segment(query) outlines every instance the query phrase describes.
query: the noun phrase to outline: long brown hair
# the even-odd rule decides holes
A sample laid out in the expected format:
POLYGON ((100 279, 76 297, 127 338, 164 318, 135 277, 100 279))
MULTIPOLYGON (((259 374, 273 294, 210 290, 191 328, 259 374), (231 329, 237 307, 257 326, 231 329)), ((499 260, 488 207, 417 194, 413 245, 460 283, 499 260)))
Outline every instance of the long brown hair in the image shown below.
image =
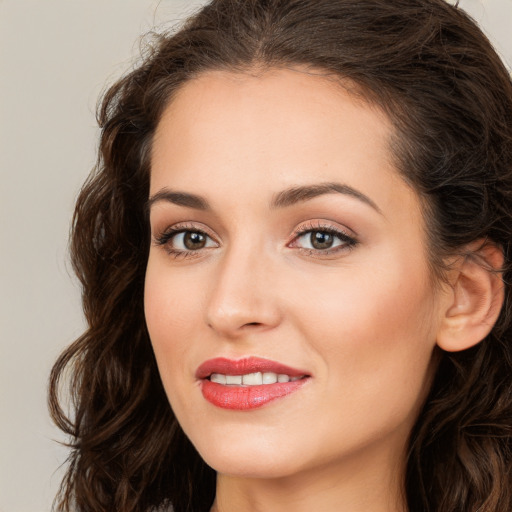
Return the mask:
POLYGON ((71 244, 72 261, 83 288, 83 303, 88 329, 57 361, 51 374, 49 404, 54 420, 70 437, 71 452, 68 471, 55 505, 58 511, 101 512, 148 512, 172 506, 175 512, 199 512, 209 510, 215 494, 215 473, 201 459, 177 423, 161 384, 144 321, 143 290, 149 238, 146 204, 148 193, 152 136, 164 108, 182 85, 204 71, 215 69, 241 71, 298 65, 309 67, 355 85, 354 92, 385 111, 395 126, 393 152, 399 172, 416 190, 425 207, 432 267, 440 272, 442 258, 475 239, 490 239, 504 250, 506 295, 503 310, 490 335, 473 349, 458 353, 442 353, 432 389, 411 436, 405 487, 411 512, 510 512, 512 508, 512 332, 511 328, 512 154, 512 86, 509 74, 483 34, 464 12, 442 0, 212 0, 175 33, 160 35, 137 67, 108 90, 99 109, 101 140, 97 165, 80 193, 73 220, 71 244), (67 415, 60 403, 58 391, 67 368, 71 369, 72 412, 67 415))

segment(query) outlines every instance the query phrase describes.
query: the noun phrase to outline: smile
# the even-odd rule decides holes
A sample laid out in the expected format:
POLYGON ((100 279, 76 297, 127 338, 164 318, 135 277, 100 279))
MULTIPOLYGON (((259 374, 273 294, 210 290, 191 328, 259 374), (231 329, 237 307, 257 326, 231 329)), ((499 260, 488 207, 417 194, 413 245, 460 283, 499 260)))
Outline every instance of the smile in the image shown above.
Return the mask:
POLYGON ((252 357, 239 360, 231 360, 223 358, 212 359, 202 364, 196 372, 196 376, 201 382, 201 391, 205 399, 212 404, 223 409, 238 410, 248 410, 260 407, 279 398, 283 398, 298 390, 311 378, 306 372, 283 365, 266 359, 252 357))
POLYGON ((285 374, 279 374, 272 372, 256 372, 243 375, 227 375, 215 373, 210 376, 210 381, 213 382, 224 385, 250 386, 263 385, 268 385, 277 383, 284 383, 299 380, 304 377, 300 376, 291 377, 285 374))

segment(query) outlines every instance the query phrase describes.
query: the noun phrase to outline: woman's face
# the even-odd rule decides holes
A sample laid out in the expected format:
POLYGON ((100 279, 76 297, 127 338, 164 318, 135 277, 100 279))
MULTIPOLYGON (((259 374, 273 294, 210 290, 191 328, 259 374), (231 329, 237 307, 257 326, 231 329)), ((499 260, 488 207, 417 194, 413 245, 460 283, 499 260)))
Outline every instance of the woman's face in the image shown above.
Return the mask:
POLYGON ((443 307, 440 292, 434 291, 427 261, 424 227, 418 197, 397 174, 389 148, 392 126, 383 114, 322 77, 295 70, 273 70, 257 76, 210 71, 185 85, 164 113, 154 138, 150 194, 152 242, 146 275, 145 306, 147 324, 165 390, 181 426, 206 462, 221 473, 252 477, 284 477, 322 468, 332 472, 385 471, 402 463, 406 441, 429 385, 432 369, 432 356, 443 307))

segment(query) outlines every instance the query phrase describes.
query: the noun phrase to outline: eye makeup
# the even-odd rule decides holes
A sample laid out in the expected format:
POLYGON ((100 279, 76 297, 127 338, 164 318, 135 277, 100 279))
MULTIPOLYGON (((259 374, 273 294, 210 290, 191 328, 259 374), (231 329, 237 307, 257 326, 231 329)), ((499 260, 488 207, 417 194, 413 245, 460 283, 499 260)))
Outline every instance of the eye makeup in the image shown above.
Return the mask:
POLYGON ((356 247, 358 240, 339 227, 334 227, 332 224, 325 221, 318 221, 314 220, 307 223, 299 227, 295 232, 292 240, 287 247, 296 248, 308 256, 320 258, 340 256, 356 247))
MULTIPOLYGON (((330 258, 341 256, 354 248, 358 244, 358 240, 342 229, 334 226, 326 221, 313 220, 303 224, 294 230, 290 241, 285 244, 288 248, 299 250, 301 254, 317 258, 330 258)), ((153 237, 153 245, 163 247, 169 255, 175 258, 195 258, 204 256, 206 251, 220 247, 222 245, 213 234, 202 225, 201 226, 191 223, 180 223, 168 227, 153 237)))
POLYGON ((201 256, 204 250, 219 247, 219 244, 207 230, 202 226, 200 227, 195 224, 187 223, 179 223, 168 227, 153 237, 153 243, 157 246, 163 247, 169 255, 178 258, 192 258, 201 256))

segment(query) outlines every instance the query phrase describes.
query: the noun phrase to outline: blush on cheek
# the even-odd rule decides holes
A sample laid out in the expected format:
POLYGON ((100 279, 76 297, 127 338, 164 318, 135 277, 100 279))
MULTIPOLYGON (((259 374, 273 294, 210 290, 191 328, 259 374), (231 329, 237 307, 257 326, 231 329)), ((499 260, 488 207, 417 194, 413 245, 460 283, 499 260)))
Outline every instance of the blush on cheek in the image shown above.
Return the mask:
POLYGON ((393 258, 389 264, 383 264, 384 271, 363 275, 354 273, 332 283, 329 291, 323 290, 322 294, 308 294, 307 305, 312 334, 309 339, 317 340, 318 350, 329 354, 326 359, 333 375, 338 375, 340 381, 337 385, 351 387, 356 394, 367 389, 369 403, 381 401, 394 394, 399 398, 407 388, 408 403, 415 403, 415 395, 424 397, 424 388, 430 382, 431 360, 435 344, 436 324, 430 282, 407 271, 410 261, 393 258))

